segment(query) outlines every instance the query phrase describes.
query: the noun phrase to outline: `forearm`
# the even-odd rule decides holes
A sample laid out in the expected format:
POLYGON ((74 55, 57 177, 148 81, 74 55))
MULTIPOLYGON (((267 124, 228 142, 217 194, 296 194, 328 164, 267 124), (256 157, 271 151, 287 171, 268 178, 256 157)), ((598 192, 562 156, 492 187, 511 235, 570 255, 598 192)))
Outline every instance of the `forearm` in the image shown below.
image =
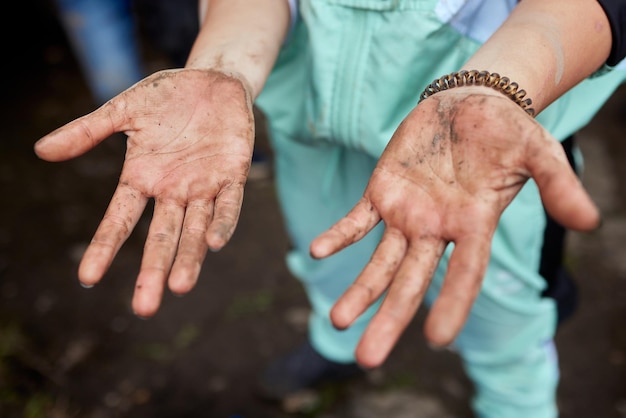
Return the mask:
POLYGON ((248 0, 211 0, 204 6, 200 32, 190 53, 186 66, 188 68, 209 68, 233 74, 244 79, 251 89, 252 100, 258 96, 272 68, 289 27, 290 14, 287 0, 257 0, 252 2, 248 0))
POLYGON ((527 93, 527 97, 532 99, 534 110, 538 113, 571 88, 602 66, 609 55, 611 48, 611 31, 607 17, 597 0, 522 0, 506 21, 462 68, 467 70, 476 69, 499 73, 518 83, 527 93))

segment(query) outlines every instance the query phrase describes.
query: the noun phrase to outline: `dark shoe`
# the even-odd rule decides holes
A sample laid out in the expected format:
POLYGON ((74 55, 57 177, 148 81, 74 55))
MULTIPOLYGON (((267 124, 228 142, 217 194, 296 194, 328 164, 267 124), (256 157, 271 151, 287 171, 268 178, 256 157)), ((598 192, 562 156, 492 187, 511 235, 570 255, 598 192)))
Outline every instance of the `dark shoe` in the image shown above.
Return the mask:
POLYGON ((259 395, 267 400, 279 401, 297 392, 307 389, 311 389, 324 383, 343 381, 365 373, 363 369, 359 367, 357 363, 339 363, 328 360, 318 354, 307 340, 307 341, 288 354, 273 361, 262 373, 258 382, 259 395))

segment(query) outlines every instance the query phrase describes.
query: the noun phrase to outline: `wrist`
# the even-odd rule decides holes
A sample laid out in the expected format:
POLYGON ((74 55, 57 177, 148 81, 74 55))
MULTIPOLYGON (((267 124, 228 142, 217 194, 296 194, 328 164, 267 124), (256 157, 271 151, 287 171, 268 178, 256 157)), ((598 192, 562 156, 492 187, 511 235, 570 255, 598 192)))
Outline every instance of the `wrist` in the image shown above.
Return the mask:
POLYGON ((202 23, 200 31, 190 52, 186 68, 208 69, 234 75, 247 82, 253 100, 258 96, 272 68, 289 29, 290 19, 290 9, 286 1, 266 0, 257 0, 253 2, 246 0, 210 0, 202 14, 202 23))
POLYGON ((526 91, 520 88, 517 83, 504 76, 486 71, 470 70, 464 70, 445 75, 435 80, 424 89, 420 96, 419 102, 437 93, 442 91, 460 87, 473 86, 486 87, 510 99, 519 106, 529 115, 534 117, 535 112, 532 106, 532 99, 526 97, 526 91))
MULTIPOLYGON (((233 60, 226 58, 220 54, 216 54, 216 56, 203 57, 202 59, 190 59, 184 68, 188 69, 225 74, 226 77, 238 80, 242 85, 253 102, 262 88, 264 78, 253 71, 246 71, 245 65, 234 65, 233 60)), ((250 70, 254 70, 253 66, 250 70)))

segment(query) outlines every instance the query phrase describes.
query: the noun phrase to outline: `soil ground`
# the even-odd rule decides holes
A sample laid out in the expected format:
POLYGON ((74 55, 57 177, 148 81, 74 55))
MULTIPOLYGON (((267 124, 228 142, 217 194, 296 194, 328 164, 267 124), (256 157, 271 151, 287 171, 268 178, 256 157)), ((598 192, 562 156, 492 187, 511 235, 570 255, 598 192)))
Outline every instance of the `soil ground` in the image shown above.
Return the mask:
MULTIPOLYGON (((77 264, 102 215, 115 186, 123 156, 123 137, 114 137, 90 153, 73 161, 51 164, 36 159, 31 147, 40 136, 93 109, 92 101, 64 37, 49 7, 35 0, 16 15, 16 25, 4 27, 3 91, 0 113, 0 418, 216 417, 342 417, 347 418, 468 417, 472 389, 454 353, 430 351, 420 332, 425 312, 421 310, 384 366, 361 379, 300 395, 282 405, 265 404, 253 394, 254 377, 269 360, 303 340, 308 307, 303 291, 286 269, 282 259, 289 244, 282 225, 271 180, 248 183, 241 220, 232 242, 221 252, 208 255, 196 290, 181 298, 167 294, 157 315, 148 321, 137 318, 130 312, 130 300, 149 220, 149 210, 117 258, 102 283, 91 289, 79 287, 76 277, 77 264), (26 40, 36 33, 36 42, 26 40)), ((560 328, 557 338, 562 370, 559 400, 563 418, 626 418, 626 154, 626 91, 620 89, 579 137, 586 160, 584 181, 604 215, 604 227, 593 233, 569 235, 566 257, 581 290, 579 311, 560 328)), ((259 143, 267 147, 260 125, 259 143)))

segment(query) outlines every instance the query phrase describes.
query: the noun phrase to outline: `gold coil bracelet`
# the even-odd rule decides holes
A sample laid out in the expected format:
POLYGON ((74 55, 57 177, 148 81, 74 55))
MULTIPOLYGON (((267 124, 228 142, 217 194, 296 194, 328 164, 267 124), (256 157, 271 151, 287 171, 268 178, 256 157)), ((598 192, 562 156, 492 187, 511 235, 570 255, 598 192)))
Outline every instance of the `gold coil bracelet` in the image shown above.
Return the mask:
POLYGON ((435 80, 427 86, 420 96, 418 103, 438 92, 456 87, 473 85, 490 87, 498 91, 508 97, 521 107, 529 116, 534 117, 535 111, 531 108, 532 102, 531 98, 524 99, 526 93, 524 89, 519 89, 519 85, 506 77, 501 77, 499 74, 486 71, 470 70, 471 71, 464 70, 452 73, 435 80))

